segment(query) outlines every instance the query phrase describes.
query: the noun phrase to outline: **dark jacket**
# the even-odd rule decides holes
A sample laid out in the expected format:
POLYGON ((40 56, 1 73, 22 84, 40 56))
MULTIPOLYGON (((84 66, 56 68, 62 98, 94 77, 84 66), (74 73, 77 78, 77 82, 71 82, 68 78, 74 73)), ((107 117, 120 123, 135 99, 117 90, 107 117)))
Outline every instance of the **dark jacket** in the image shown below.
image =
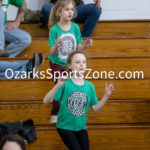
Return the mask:
POLYGON ((28 143, 30 143, 36 140, 36 138, 37 138, 35 129, 34 125, 33 120, 29 119, 29 120, 22 122, 21 121, 15 122, 10 122, 0 123, 0 139, 5 135, 9 133, 13 133, 18 134, 28 141, 28 143))

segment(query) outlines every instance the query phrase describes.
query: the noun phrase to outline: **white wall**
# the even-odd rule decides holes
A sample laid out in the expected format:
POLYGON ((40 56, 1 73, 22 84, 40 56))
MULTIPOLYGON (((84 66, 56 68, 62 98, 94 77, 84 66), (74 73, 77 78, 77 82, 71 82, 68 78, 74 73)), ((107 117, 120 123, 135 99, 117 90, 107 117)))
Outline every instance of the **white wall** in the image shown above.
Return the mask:
MULTIPOLYGON (((101 5, 103 9, 102 16, 101 14, 100 20, 114 20, 131 19, 150 19, 150 0, 101 0, 101 5)), ((26 0, 28 5, 28 8, 34 10, 40 10, 43 4, 47 3, 50 1, 48 0, 26 0)), ((15 15, 17 11, 17 9, 12 6, 9 6, 8 11, 8 19, 11 20, 15 18, 15 15)), ((85 3, 93 3, 93 0, 84 0, 85 3)))

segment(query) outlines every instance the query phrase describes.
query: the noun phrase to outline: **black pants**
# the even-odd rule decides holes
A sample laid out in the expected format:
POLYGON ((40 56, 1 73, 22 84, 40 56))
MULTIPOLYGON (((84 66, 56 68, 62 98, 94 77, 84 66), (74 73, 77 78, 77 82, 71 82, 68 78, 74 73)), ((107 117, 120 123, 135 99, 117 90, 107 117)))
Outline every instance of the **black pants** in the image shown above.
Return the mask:
POLYGON ((87 130, 75 131, 67 130, 63 129, 59 129, 57 128, 59 134, 64 143, 69 149, 70 150, 89 150, 89 142, 87 130))

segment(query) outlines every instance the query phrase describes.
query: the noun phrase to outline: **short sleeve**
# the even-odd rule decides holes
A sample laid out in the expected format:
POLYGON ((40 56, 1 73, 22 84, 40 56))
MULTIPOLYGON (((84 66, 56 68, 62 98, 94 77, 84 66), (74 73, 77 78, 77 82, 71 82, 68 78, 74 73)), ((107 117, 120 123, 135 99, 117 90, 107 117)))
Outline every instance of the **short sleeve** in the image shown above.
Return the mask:
POLYGON ((54 100, 57 101, 61 101, 63 95, 64 87, 64 83, 57 91, 55 95, 54 96, 54 100))
POLYGON ((10 4, 15 6, 18 7, 22 6, 22 4, 23 4, 25 0, 10 0, 10 4))
POLYGON ((51 46, 55 46, 55 42, 57 38, 57 34, 54 28, 51 28, 49 32, 49 40, 48 45, 51 46))
POLYGON ((76 36, 77 40, 77 44, 79 44, 83 42, 83 41, 80 30, 79 26, 76 24, 76 30, 77 30, 76 34, 77 38, 76 36))
POLYGON ((91 98, 90 105, 93 106, 91 105, 96 105, 98 103, 98 99, 96 93, 95 88, 91 82, 90 92, 91 90, 91 96, 90 94, 91 98))

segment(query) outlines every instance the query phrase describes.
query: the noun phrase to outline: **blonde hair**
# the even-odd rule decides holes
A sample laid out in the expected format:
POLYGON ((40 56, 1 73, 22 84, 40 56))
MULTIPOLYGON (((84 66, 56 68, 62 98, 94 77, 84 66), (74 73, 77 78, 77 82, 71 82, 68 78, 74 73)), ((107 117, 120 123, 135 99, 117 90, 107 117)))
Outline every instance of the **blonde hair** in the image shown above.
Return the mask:
POLYGON ((71 3, 72 3, 74 7, 74 12, 73 17, 74 19, 77 15, 76 9, 75 8, 75 4, 74 0, 57 0, 57 1, 54 6, 54 7, 51 8, 49 20, 48 25, 49 29, 55 24, 59 21, 60 17, 59 19, 58 13, 66 6, 71 3))

